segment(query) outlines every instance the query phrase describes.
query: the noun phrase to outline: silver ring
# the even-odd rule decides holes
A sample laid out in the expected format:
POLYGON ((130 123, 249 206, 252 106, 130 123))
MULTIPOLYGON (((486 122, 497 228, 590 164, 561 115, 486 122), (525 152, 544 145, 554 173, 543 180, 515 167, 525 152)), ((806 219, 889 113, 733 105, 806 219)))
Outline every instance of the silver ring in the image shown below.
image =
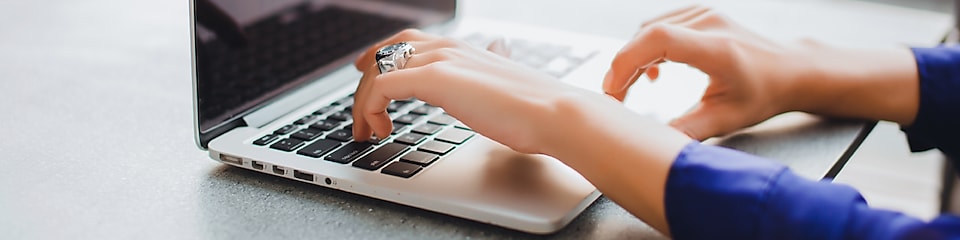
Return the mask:
POLYGON ((383 47, 378 50, 375 57, 377 64, 381 74, 402 69, 413 54, 415 50, 413 46, 405 42, 401 42, 383 47))

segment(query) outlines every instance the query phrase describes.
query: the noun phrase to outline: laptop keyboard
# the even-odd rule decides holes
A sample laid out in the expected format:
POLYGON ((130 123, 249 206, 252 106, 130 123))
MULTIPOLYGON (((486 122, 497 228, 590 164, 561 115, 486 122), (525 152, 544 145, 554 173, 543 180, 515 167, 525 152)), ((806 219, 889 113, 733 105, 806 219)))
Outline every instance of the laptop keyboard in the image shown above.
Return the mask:
MULTIPOLYGON (((477 135, 468 127, 439 108, 414 99, 391 102, 387 110, 393 120, 394 132, 386 138, 362 142, 353 142, 352 129, 352 109, 353 99, 352 94, 326 106, 321 108, 255 140, 252 144, 267 147, 275 150, 289 152, 305 157, 338 163, 369 171, 375 171, 403 178, 409 178, 419 173, 473 138, 477 135)), ((573 50, 571 47, 519 40, 513 40, 510 45, 512 54, 511 59, 554 76, 562 77, 593 56, 594 52, 573 50)), ((481 47, 494 38, 476 33, 464 39, 481 47)))
MULTIPOLYGON (((510 39, 508 46, 511 51, 510 58, 515 61, 546 73, 558 78, 563 77, 582 64, 591 58, 596 52, 596 50, 575 48, 570 46, 519 39, 510 39)), ((495 40, 496 36, 474 33, 464 38, 464 40, 478 47, 485 48, 487 44, 495 40)))
POLYGON ((306 157, 344 164, 348 164, 359 169, 374 171, 378 170, 385 174, 408 178, 416 174, 476 135, 472 130, 445 113, 441 109, 418 100, 393 101, 388 110, 393 119, 394 129, 390 137, 363 142, 353 142, 352 127, 352 96, 348 96, 335 102, 255 140, 252 144, 266 146, 275 150, 290 152, 306 157))

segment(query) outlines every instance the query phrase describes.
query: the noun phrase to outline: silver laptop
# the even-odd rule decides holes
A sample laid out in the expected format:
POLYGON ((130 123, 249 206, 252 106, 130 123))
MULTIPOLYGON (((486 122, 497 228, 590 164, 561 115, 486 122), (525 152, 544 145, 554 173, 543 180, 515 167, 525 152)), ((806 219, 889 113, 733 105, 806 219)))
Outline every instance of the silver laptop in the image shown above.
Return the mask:
POLYGON ((599 91, 603 74, 622 41, 486 20, 459 18, 457 0, 403 0, 399 1, 347 0, 192 0, 191 7, 194 106, 196 142, 212 159, 233 166, 495 225, 532 233, 550 233, 561 229, 593 202, 601 194, 577 172, 549 156, 520 154, 479 134, 438 108, 414 99, 393 102, 388 110, 394 120, 395 133, 379 142, 353 142, 351 134, 351 114, 352 94, 361 75, 351 64, 357 55, 372 44, 405 28, 417 28, 466 40, 481 47, 498 35, 510 37, 511 58, 557 77, 563 82, 599 91), (561 44, 547 39, 564 39, 561 44))

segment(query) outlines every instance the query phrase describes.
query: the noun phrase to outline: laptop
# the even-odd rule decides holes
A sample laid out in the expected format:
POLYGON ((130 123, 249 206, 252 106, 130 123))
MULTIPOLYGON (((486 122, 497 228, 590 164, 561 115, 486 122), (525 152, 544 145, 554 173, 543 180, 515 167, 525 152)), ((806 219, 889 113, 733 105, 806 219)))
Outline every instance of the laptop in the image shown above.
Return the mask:
POLYGON ((482 19, 461 19, 458 1, 451 0, 192 0, 190 17, 192 44, 195 139, 201 149, 208 151, 212 159, 232 166, 521 231, 542 234, 552 233, 564 227, 601 195, 596 188, 575 171, 549 156, 520 154, 475 132, 439 108, 415 99, 393 101, 388 109, 394 122, 394 134, 377 142, 354 142, 351 135, 353 93, 361 76, 351 62, 370 45, 406 28, 419 28, 426 31, 462 39, 482 47, 500 35, 510 37, 510 58, 556 77, 562 82, 600 92, 602 78, 613 56, 624 41, 482 19))

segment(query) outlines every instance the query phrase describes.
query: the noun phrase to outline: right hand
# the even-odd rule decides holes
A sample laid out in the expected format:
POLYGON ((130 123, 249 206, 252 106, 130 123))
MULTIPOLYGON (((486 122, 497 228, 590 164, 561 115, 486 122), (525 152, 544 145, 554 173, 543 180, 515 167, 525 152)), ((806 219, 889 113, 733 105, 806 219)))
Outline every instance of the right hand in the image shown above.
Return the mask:
POLYGON ((710 78, 710 83, 699 104, 689 112, 669 124, 691 137, 700 140, 729 133, 756 124, 773 116, 793 109, 793 103, 801 99, 790 99, 797 94, 789 92, 795 81, 794 76, 800 76, 805 68, 804 61, 793 49, 758 36, 709 8, 698 6, 693 6, 663 15, 643 24, 639 32, 616 56, 604 80, 604 89, 607 94, 622 101, 630 87, 642 74, 647 74, 650 79, 656 79, 660 74, 658 64, 667 61, 685 63, 706 73, 710 78))
POLYGON ((359 142, 368 139, 372 133, 378 136, 389 136, 392 128, 391 120, 385 110, 391 100, 409 99, 413 97, 443 108, 448 113, 480 133, 515 150, 526 153, 543 153, 551 141, 543 136, 553 129, 549 125, 556 124, 553 103, 586 92, 561 83, 550 76, 519 64, 489 51, 470 46, 466 43, 414 30, 406 30, 374 45, 355 61, 355 66, 364 73, 354 97, 354 136, 359 142), (403 69, 387 73, 380 74, 375 65, 374 54, 379 48, 398 42, 407 42, 415 47, 415 52, 403 69))

